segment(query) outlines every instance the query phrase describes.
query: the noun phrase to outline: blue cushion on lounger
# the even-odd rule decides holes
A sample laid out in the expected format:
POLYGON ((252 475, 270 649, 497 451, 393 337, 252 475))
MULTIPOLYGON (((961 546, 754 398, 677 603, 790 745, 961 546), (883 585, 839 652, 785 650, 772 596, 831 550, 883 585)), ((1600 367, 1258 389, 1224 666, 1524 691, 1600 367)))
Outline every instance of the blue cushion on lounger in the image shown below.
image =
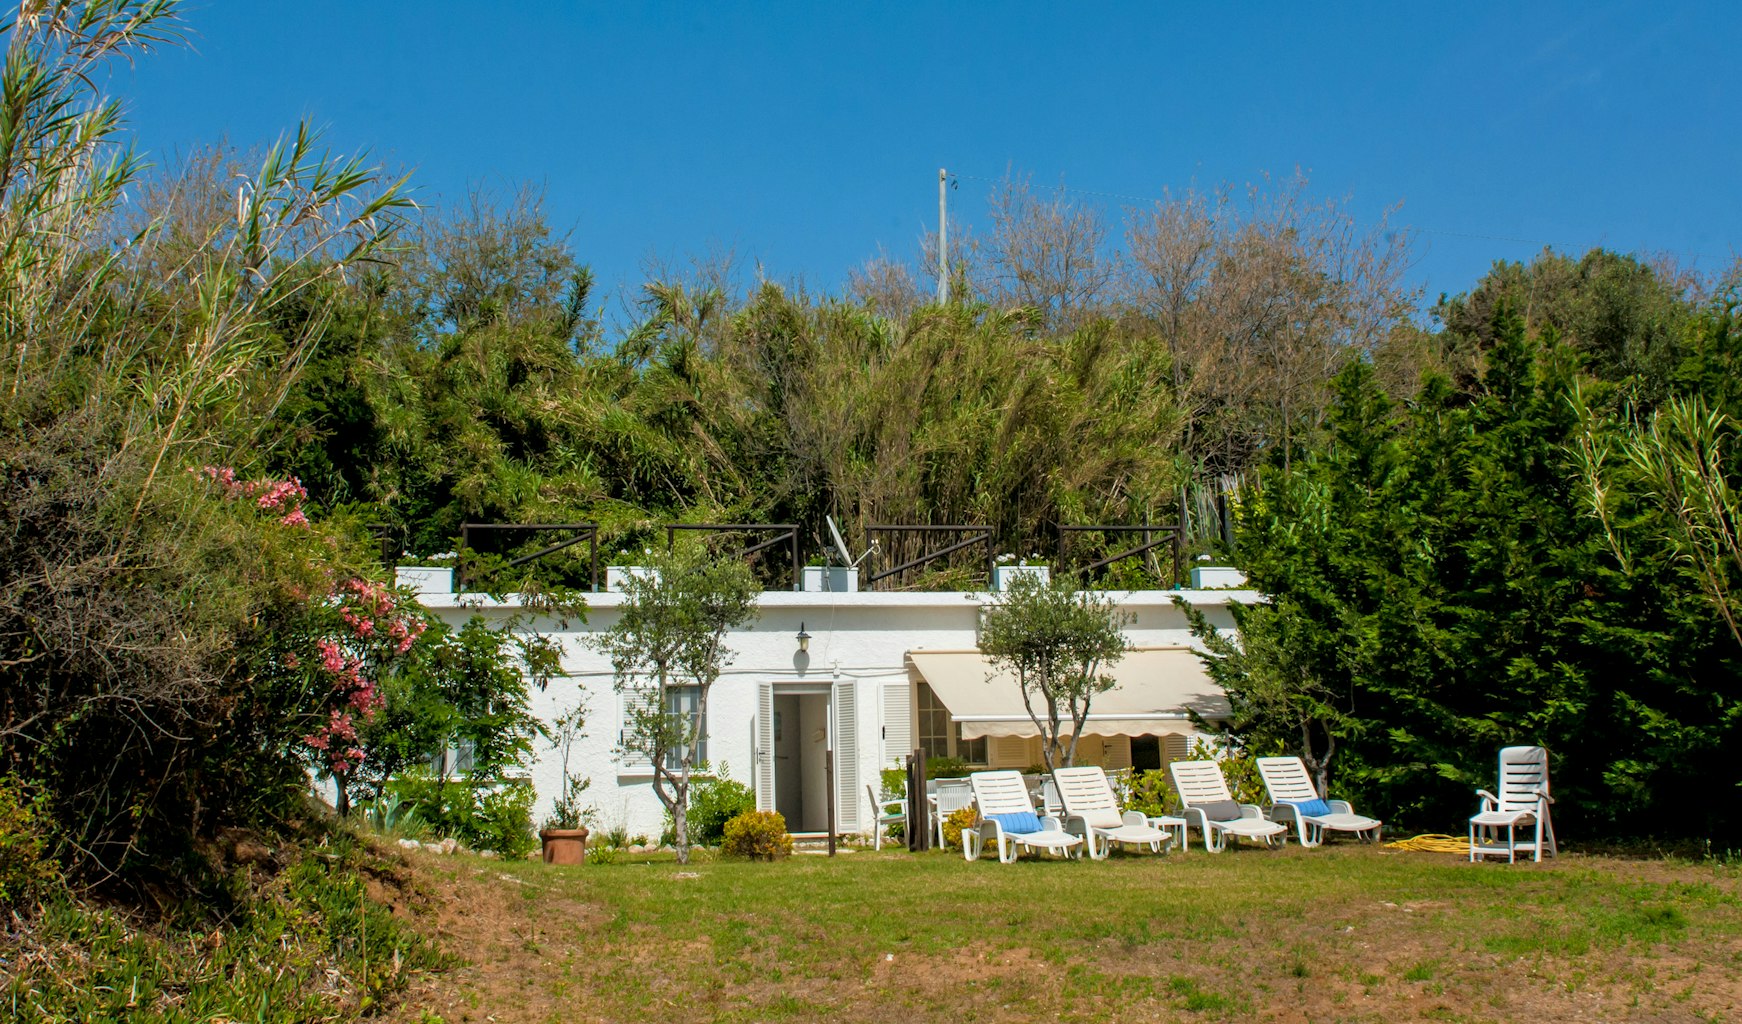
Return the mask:
POLYGON ((1309 801, 1285 801, 1294 806, 1303 817, 1322 817, 1334 813, 1328 803, 1321 798, 1309 801))
POLYGON ((1042 824, 1038 816, 1032 812, 1014 812, 988 815, 989 819, 997 821, 1001 826, 1004 832, 1008 834, 1030 834, 1042 831, 1042 824))

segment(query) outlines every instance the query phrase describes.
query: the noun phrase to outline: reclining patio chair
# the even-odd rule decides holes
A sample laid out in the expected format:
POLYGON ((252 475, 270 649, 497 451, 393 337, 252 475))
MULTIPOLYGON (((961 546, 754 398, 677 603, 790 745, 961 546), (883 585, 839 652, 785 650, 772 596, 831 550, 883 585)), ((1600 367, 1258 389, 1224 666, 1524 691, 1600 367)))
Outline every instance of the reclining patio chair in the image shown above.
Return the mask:
POLYGON ((1042 818, 1035 814, 1026 785, 1017 771, 991 771, 970 774, 970 783, 982 822, 977 830, 964 829, 962 834, 964 855, 968 861, 977 860, 986 841, 991 839, 1002 863, 1013 863, 1020 847, 1068 857, 1084 840, 1065 831, 1058 819, 1050 816, 1042 818))
POLYGON ((1299 757, 1259 757, 1257 763, 1271 803, 1265 814, 1271 820, 1294 826, 1299 841, 1304 848, 1323 844, 1326 830, 1354 833, 1360 839, 1377 842, 1380 838, 1382 821, 1353 813, 1351 804, 1345 801, 1323 799, 1314 786, 1303 762, 1299 757))
POLYGON ((1145 815, 1137 811, 1121 812, 1108 777, 1098 765, 1055 769, 1053 775, 1062 804, 1066 831, 1084 837, 1089 857, 1104 860, 1111 852, 1113 843, 1146 844, 1154 852, 1160 852, 1164 844, 1172 840, 1172 835, 1150 825, 1145 815))
POLYGON ((1533 853, 1535 861, 1540 862, 1546 849, 1550 856, 1559 856, 1549 809, 1554 800, 1549 792, 1548 754, 1545 748, 1535 746, 1504 747, 1499 754, 1499 796, 1479 788, 1481 810, 1469 819, 1469 858, 1473 863, 1480 856, 1505 853, 1511 863, 1520 849, 1533 853), (1534 827, 1533 841, 1519 842, 1517 835, 1519 827, 1534 827), (1506 832, 1504 841, 1499 837, 1502 827, 1506 832))
POLYGON ((1257 805, 1237 803, 1232 797, 1218 763, 1214 761, 1173 761, 1168 765, 1175 789, 1184 808, 1183 816, 1188 823, 1199 828, 1208 852, 1222 852, 1229 836, 1263 841, 1269 847, 1278 836, 1286 845, 1287 833, 1285 825, 1266 819, 1257 805))

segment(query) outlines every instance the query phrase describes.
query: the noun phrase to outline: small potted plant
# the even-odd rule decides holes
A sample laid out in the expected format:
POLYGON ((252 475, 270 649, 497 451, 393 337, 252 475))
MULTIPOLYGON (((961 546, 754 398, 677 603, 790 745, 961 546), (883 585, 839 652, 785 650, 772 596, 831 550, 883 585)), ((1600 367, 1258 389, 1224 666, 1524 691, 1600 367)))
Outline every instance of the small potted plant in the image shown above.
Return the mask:
POLYGON ((545 820, 539 834, 542 846, 543 863, 564 865, 584 863, 587 839, 590 833, 585 824, 590 815, 589 810, 581 806, 580 795, 591 781, 587 779, 570 779, 565 776, 565 793, 555 801, 552 813, 545 820))
POLYGON ((1048 583, 1050 578, 1050 567, 1041 561, 1038 554, 1031 554, 1026 558, 1019 560, 1012 554, 1006 553, 998 556, 993 575, 993 590, 1000 592, 1007 591, 1013 579, 1020 575, 1034 576, 1043 584, 1048 583))
POLYGON ((583 864, 589 831, 586 825, 592 814, 592 809, 583 804, 582 797, 590 784, 590 779, 571 777, 568 770, 570 750, 584 723, 584 707, 579 706, 557 720, 551 738, 552 746, 561 751, 561 793, 554 802, 552 812, 545 820, 539 832, 543 862, 547 864, 583 864))

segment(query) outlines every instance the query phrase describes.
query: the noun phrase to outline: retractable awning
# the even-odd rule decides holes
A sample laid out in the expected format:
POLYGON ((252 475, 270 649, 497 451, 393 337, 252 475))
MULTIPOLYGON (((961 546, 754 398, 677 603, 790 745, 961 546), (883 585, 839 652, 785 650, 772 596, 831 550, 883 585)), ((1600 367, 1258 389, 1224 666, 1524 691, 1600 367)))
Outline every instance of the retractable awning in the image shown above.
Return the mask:
MULTIPOLYGON (((1094 697, 1083 733, 1098 735, 1149 735, 1190 734, 1193 730, 1190 711, 1210 720, 1228 717, 1230 707, 1221 689, 1208 677, 1196 652, 1185 646, 1135 648, 1104 672, 1116 679, 1115 687, 1094 697)), ((994 668, 988 658, 979 651, 914 651, 907 653, 913 673, 928 684, 959 725, 963 738, 1033 736, 1040 732, 1029 715, 1014 675, 994 668)))

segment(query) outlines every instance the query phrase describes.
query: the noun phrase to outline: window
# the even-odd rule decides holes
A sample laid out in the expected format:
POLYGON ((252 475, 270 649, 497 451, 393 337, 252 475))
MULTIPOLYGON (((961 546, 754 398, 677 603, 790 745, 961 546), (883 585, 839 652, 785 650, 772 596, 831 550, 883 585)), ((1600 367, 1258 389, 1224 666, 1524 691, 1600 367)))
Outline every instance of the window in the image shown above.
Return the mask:
POLYGON ((951 720, 950 712, 926 683, 922 682, 918 684, 918 745, 928 758, 945 757, 957 757, 971 764, 987 764, 987 742, 985 738, 962 739, 960 725, 951 720))
POLYGON ((472 739, 454 738, 447 746, 432 753, 429 762, 432 772, 439 778, 451 778, 467 774, 473 770, 475 761, 475 749, 472 739))
MULTIPOLYGON (((666 711, 672 723, 674 735, 685 735, 699 706, 701 692, 699 687, 692 686, 668 687, 666 694, 666 711)), ((707 722, 705 712, 701 717, 696 734, 696 755, 694 763, 698 765, 707 761, 707 722)), ((675 771, 679 768, 686 750, 685 744, 675 744, 666 752, 666 769, 675 771)))

